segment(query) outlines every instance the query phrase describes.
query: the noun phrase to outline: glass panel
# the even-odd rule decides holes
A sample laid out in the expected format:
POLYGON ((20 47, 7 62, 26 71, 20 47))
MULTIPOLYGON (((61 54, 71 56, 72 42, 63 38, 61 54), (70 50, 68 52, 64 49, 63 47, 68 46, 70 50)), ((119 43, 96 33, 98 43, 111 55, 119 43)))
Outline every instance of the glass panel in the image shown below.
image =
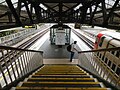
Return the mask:
POLYGON ((11 1, 13 4, 19 1, 17 0, 11 0, 11 1))
POLYGON ((0 4, 7 6, 8 6, 5 0, 0 0, 0 4))
POLYGON ((0 4, 1 4, 6 1, 4 0, 0 0, 0 4))
POLYGON ((111 0, 105 0, 106 6, 108 8, 110 8, 114 5, 115 1, 111 0))
MULTIPOLYGON (((15 9, 17 6, 17 4, 18 0, 11 0, 12 3, 15 9)), ((0 0, 0 4, 8 6, 5 0, 0 0)))

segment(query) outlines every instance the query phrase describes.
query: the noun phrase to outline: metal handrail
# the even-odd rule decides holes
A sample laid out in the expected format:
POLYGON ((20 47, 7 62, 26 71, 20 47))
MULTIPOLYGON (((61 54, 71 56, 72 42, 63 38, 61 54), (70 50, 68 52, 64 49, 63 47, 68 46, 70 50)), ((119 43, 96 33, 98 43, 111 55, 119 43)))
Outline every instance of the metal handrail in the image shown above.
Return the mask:
POLYGON ((0 57, 2 57, 2 61, 0 61, 0 84, 1 88, 0 86, 1 89, 17 80, 26 75, 32 71, 33 71, 42 65, 43 65, 43 51, 39 51, 33 50, 23 49, 12 47, 4 46, 0 46, 0 57), (4 66, 3 64, 4 62, 4 66))
POLYGON ((91 50, 83 51, 78 51, 78 53, 85 53, 94 52, 98 52, 109 51, 113 51, 120 50, 120 47, 114 47, 116 48, 111 48, 99 49, 93 50, 95 49, 91 50))
MULTIPOLYGON (((120 87, 120 74, 118 75, 117 76, 116 71, 112 70, 112 65, 111 67, 112 63, 109 67, 108 63, 104 63, 106 62, 102 60, 98 57, 100 56, 97 56, 96 52, 100 52, 98 53, 102 52, 113 51, 119 51, 120 54, 120 47, 114 47, 116 48, 111 48, 103 49, 93 50, 81 51, 77 52, 79 53, 79 62, 82 62, 78 64, 80 65, 80 64, 84 67, 85 67, 87 66, 83 64, 85 63, 81 63, 84 61, 81 61, 86 59, 86 61, 90 62, 91 67, 92 68, 88 70, 91 71, 93 71, 93 68, 95 72, 105 80, 117 87, 120 87), (85 55, 86 57, 87 58, 84 57, 85 55)), ((118 66, 116 62, 116 68, 120 67, 118 66)), ((119 56, 117 60, 120 59, 120 56, 119 56)), ((111 61, 110 59, 109 61, 111 61)))
POLYGON ((14 50, 27 51, 36 52, 43 53, 43 51, 32 50, 26 49, 17 48, 13 47, 5 46, 0 46, 0 49, 10 50, 14 50))

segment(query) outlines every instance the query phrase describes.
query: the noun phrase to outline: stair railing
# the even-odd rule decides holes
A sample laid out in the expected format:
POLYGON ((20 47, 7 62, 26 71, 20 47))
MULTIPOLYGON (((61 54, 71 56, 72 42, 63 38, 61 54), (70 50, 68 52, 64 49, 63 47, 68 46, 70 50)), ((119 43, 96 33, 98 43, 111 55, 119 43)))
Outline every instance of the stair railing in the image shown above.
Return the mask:
POLYGON ((31 72, 40 67, 43 63, 43 53, 42 51, 28 50, 16 48, 4 46, 0 46, 0 87, 1 89, 19 79, 31 72))
POLYGON ((79 57, 78 60, 79 58, 78 64, 88 70, 95 74, 100 76, 102 78, 110 83, 114 86, 120 88, 120 47, 115 47, 117 48, 113 48, 103 49, 95 50, 81 51, 77 53, 79 53, 79 57), (113 53, 114 51, 114 55, 113 53))

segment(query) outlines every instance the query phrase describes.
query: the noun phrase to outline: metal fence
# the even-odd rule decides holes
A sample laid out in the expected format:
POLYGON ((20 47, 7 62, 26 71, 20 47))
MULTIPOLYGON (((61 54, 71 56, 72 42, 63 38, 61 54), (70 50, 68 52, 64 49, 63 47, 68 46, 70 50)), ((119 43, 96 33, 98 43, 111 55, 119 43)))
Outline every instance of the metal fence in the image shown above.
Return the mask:
POLYGON ((115 47, 117 48, 113 48, 105 49, 95 50, 83 51, 79 52, 79 60, 78 64, 88 70, 96 75, 101 77, 103 79, 107 81, 113 85, 114 86, 120 88, 120 47, 115 47))
POLYGON ((2 88, 8 85, 22 77, 34 70, 41 66, 43 63, 43 53, 42 51, 26 50, 15 48, 3 46, 0 46, 0 82, 1 88, 2 88))

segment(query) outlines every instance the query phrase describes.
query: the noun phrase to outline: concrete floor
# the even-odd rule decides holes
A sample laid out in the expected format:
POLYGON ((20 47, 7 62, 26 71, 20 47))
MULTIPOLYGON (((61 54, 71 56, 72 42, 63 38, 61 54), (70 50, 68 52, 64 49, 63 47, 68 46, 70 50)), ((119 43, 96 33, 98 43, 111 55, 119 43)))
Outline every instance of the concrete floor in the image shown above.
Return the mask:
MULTIPOLYGON (((44 59, 69 59, 70 55, 70 51, 69 53, 66 48, 68 45, 65 45, 61 47, 55 45, 51 45, 50 40, 49 42, 49 37, 43 44, 40 48, 39 50, 44 51, 43 56, 44 59)), ((78 59, 78 54, 76 51, 74 58, 74 59, 78 59)))

